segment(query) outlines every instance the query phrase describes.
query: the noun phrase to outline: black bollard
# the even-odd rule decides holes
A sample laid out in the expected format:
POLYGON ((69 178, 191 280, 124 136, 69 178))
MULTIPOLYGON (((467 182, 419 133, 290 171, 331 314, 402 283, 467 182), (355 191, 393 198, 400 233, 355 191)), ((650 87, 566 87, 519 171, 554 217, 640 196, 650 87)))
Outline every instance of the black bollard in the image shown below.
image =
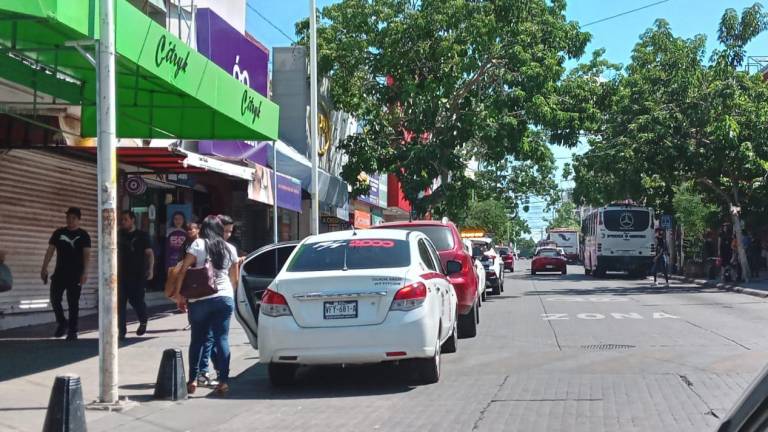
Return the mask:
POLYGON ((177 349, 166 349, 163 353, 161 362, 157 377, 154 393, 154 399, 170 400, 174 401, 188 398, 183 359, 181 350, 177 349))
POLYGON ((50 398, 42 432, 86 432, 86 427, 85 414, 83 400, 81 382, 79 376, 71 374, 56 376, 50 398))

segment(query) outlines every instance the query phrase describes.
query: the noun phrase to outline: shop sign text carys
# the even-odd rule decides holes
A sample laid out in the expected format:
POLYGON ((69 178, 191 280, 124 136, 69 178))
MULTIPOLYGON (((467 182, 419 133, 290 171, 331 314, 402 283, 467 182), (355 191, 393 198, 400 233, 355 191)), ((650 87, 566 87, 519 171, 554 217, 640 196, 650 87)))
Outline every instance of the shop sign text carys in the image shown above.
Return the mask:
POLYGON ((173 76, 176 79, 181 72, 186 73, 190 54, 190 50, 187 50, 186 55, 182 57, 182 56, 177 50, 177 45, 173 42, 167 42, 166 35, 161 35, 157 43, 155 55, 155 65, 159 68, 166 63, 172 65, 175 69, 173 76))
MULTIPOLYGON (((613 312, 609 313, 580 313, 575 315, 575 319, 588 320, 602 320, 608 318, 619 320, 628 319, 641 320, 646 318, 642 315, 635 312, 624 313, 613 312)), ((572 317, 567 313, 548 313, 540 315, 544 321, 558 320, 568 320, 572 317)), ((680 317, 662 312, 653 312, 649 317, 649 319, 680 319, 680 317)))
POLYGON ((244 89, 241 104, 241 115, 245 116, 246 113, 250 113, 252 117, 251 123, 253 124, 257 118, 260 118, 261 114, 262 102, 264 101, 260 100, 257 105, 254 96, 249 93, 248 89, 244 89))

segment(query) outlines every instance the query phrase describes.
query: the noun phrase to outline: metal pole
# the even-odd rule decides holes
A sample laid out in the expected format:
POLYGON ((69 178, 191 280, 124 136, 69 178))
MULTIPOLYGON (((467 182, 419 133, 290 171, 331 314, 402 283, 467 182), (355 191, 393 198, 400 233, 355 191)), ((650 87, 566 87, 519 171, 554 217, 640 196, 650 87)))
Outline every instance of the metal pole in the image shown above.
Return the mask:
POLYGON ((278 204, 277 191, 278 188, 277 183, 277 159, 276 142, 273 142, 272 146, 273 148, 273 159, 274 181, 273 189, 274 189, 273 221, 273 237, 274 243, 278 243, 278 215, 277 202, 278 204))
POLYGON ((114 0, 100 0, 100 18, 99 22, 100 36, 98 43, 97 83, 98 127, 97 143, 98 147, 97 155, 99 215, 98 263, 99 323, 99 403, 118 403, 118 356, 117 333, 117 282, 116 177, 116 129, 115 56, 114 0))
POLYGON ((317 41, 316 4, 315 0, 309 0, 310 10, 310 94, 311 98, 310 103, 310 115, 311 143, 310 147, 312 166, 312 180, 311 195, 312 199, 310 217, 310 233, 316 236, 319 232, 319 200, 318 167, 318 90, 317 63, 317 41))

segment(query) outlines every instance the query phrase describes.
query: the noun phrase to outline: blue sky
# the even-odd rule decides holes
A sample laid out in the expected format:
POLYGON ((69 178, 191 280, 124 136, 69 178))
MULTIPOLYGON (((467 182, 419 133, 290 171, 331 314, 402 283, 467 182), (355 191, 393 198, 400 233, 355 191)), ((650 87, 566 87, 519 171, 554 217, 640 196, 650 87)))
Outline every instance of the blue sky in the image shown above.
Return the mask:
MULTIPOLYGON (((653 24, 657 18, 663 18, 670 22, 673 32, 679 36, 690 37, 702 33, 708 36, 708 52, 717 46, 716 33, 718 24, 724 10, 729 7, 740 10, 753 4, 754 0, 669 0, 663 3, 626 15, 585 27, 592 35, 592 41, 586 50, 588 54, 599 48, 606 48, 606 57, 612 61, 624 64, 629 62, 631 51, 640 34, 653 24)), ((568 18, 585 24, 654 3, 660 0, 570 0, 567 11, 568 18)), ((298 20, 308 15, 308 1, 288 0, 277 2, 270 0, 248 0, 248 4, 263 15, 284 32, 294 37, 293 24, 298 20)), ((247 11, 247 30, 268 47, 290 45, 290 40, 273 28, 252 10, 247 11)), ((543 219, 543 205, 534 203, 526 217, 532 229, 537 230, 547 224, 543 219)), ((768 56, 768 31, 750 44, 747 55, 768 56)), ((560 165, 569 161, 573 152, 585 151, 585 145, 575 149, 553 148, 560 165)), ((333 3, 333 0, 317 0, 319 7, 333 3)))

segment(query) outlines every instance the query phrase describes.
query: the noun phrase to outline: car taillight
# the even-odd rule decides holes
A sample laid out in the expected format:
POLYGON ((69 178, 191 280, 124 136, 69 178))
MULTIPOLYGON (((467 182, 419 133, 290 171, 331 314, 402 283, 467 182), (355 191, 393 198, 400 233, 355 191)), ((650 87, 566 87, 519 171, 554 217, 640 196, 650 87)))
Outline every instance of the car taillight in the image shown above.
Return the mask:
POLYGON ((290 309, 284 296, 268 288, 264 293, 262 297, 260 311, 264 315, 272 317, 287 316, 291 315, 290 309))
POLYGON ((416 282, 405 286, 398 290, 394 297, 390 310, 395 311, 409 311, 422 306, 426 298, 427 292, 427 286, 422 282, 416 282))

